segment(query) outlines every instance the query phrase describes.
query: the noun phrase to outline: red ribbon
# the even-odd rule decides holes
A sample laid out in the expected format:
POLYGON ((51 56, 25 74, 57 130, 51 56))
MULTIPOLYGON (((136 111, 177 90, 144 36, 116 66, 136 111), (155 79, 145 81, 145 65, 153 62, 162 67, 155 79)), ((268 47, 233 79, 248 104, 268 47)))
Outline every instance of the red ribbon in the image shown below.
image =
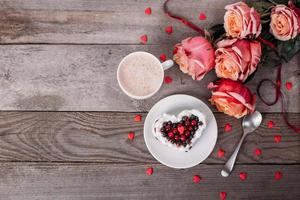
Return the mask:
POLYGON ((176 19, 180 21, 185 25, 196 31, 202 36, 206 35, 205 34, 205 31, 201 28, 197 26, 191 22, 185 19, 184 18, 174 14, 169 11, 167 5, 170 0, 167 0, 164 2, 163 9, 166 15, 172 18, 176 19))
MULTIPOLYGON (((262 102, 267 105, 270 106, 275 105, 281 98, 281 106, 282 116, 285 122, 288 126, 288 127, 292 129, 296 132, 300 133, 300 128, 293 125, 288 121, 287 113, 285 107, 284 102, 283 95, 281 91, 281 87, 282 83, 281 78, 282 65, 281 62, 278 66, 277 76, 276 79, 276 83, 269 79, 264 79, 260 81, 257 87, 257 93, 262 102), (270 102, 265 100, 262 96, 260 92, 262 85, 267 82, 269 82, 276 88, 276 92, 274 101, 270 102)), ((198 32, 201 36, 205 36, 205 31, 191 22, 185 19, 184 18, 174 14, 169 11, 167 5, 170 0, 166 0, 164 3, 163 9, 166 15, 172 18, 176 19, 180 21, 185 25, 198 32)), ((257 39, 262 43, 267 45, 274 51, 277 56, 280 56, 275 45, 271 42, 262 38, 263 37, 258 37, 257 39)))

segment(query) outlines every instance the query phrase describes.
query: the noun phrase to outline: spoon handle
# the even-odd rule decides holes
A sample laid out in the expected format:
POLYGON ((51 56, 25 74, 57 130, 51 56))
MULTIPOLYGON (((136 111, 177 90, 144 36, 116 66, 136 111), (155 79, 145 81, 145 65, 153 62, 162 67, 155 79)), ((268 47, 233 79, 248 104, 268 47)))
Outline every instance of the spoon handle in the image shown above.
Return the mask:
POLYGON ((224 177, 228 177, 230 174, 233 168, 239 151, 246 136, 246 134, 243 134, 243 135, 238 145, 235 150, 232 154, 228 160, 225 164, 222 171, 221 170, 221 175, 224 177))

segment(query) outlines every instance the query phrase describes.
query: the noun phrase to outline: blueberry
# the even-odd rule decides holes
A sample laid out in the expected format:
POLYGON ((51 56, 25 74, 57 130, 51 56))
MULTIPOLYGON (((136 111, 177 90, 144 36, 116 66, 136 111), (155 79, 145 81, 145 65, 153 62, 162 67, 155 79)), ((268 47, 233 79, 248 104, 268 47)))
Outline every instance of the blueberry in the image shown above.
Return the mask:
POLYGON ((203 122, 201 121, 199 121, 198 125, 201 126, 203 125, 203 122))
POLYGON ((163 133, 165 132, 165 128, 163 127, 159 130, 163 133))

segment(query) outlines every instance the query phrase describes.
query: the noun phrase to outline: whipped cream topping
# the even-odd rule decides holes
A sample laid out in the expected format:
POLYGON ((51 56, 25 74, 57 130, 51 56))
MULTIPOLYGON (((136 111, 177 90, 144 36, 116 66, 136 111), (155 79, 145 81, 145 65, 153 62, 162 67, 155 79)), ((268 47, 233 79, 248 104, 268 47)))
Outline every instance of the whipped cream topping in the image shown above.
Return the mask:
POLYGON ((163 144, 180 151, 189 151, 196 142, 200 137, 207 124, 206 123, 205 116, 199 111, 195 109, 191 109, 193 110, 184 110, 177 115, 177 117, 174 115, 164 114, 158 117, 154 124, 153 125, 153 133, 156 138, 163 144), (190 117, 192 115, 197 116, 199 119, 203 124, 199 127, 197 131, 196 130, 194 136, 191 141, 191 142, 184 147, 183 145, 179 146, 175 145, 177 144, 172 144, 167 138, 163 136, 162 132, 160 131, 163 126, 163 122, 171 121, 172 123, 176 123, 180 121, 182 117, 186 116, 190 117))

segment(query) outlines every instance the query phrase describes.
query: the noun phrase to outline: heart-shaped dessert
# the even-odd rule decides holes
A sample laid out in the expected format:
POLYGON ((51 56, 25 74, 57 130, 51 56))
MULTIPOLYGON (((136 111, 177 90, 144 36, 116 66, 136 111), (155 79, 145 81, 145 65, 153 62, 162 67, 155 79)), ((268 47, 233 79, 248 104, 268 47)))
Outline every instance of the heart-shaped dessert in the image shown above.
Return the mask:
POLYGON ((192 110, 185 110, 181 112, 176 116, 174 115, 164 114, 159 117, 158 118, 153 125, 153 133, 156 139, 168 146, 182 151, 189 151, 201 135, 203 131, 206 127, 206 123, 205 116, 199 111, 194 109, 192 110))

